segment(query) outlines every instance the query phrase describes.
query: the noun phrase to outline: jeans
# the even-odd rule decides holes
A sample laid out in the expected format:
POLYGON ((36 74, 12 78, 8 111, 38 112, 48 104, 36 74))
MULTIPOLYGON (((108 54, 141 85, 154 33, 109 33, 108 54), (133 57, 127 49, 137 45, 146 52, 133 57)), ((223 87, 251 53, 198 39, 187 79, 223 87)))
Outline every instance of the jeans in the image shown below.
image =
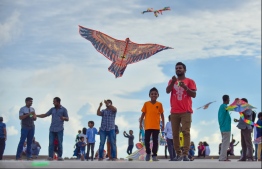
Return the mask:
POLYGON ((152 152, 153 153, 152 156, 157 156, 158 146, 158 140, 159 130, 155 129, 148 129, 146 130, 145 131, 145 142, 146 152, 147 154, 151 154, 150 143, 150 138, 152 134, 153 145, 152 152))
POLYGON ((23 146, 26 139, 27 139, 27 150, 26 152, 27 158, 31 158, 31 147, 32 141, 34 136, 35 128, 30 128, 32 129, 26 128, 21 128, 21 135, 19 143, 17 148, 16 159, 21 158, 21 154, 23 150, 23 146))
POLYGON ((127 149, 127 153, 128 155, 132 154, 133 145, 129 145, 127 149))
POLYGON ((174 147, 178 156, 181 156, 183 153, 183 156, 188 156, 188 154, 190 147, 190 131, 192 119, 191 120, 192 116, 191 113, 187 112, 183 113, 171 113, 171 121, 173 136, 174 147), (180 143, 179 133, 180 129, 180 124, 182 124, 182 132, 184 137, 184 141, 183 152, 181 152, 180 143))
POLYGON ((54 140, 57 135, 58 141, 58 157, 62 157, 63 151, 63 145, 62 147, 63 139, 63 131, 65 130, 62 130, 58 132, 51 132, 50 130, 49 135, 49 157, 52 158, 53 158, 54 152, 54 140))
POLYGON ((2 157, 4 153, 5 147, 5 138, 0 138, 0 160, 2 160, 2 157))
POLYGON ((87 147, 87 151, 86 158, 87 160, 90 159, 89 156, 90 148, 91 150, 91 159, 93 159, 94 155, 94 151, 95 143, 88 143, 87 147))
POLYGON ((255 146, 255 154, 254 159, 257 160, 257 154, 258 144, 254 144, 255 146))
POLYGON ((173 160, 176 156, 176 154, 173 143, 173 139, 168 139, 167 137, 167 142, 168 150, 170 158, 170 160, 173 160))
POLYGON ((111 129, 113 130, 107 131, 100 130, 100 138, 99 153, 99 158, 102 159, 103 157, 104 150, 104 146, 106 139, 106 137, 108 137, 111 147, 111 156, 112 158, 116 158, 116 140, 115 140, 116 138, 115 129, 111 129))
POLYGON ((38 156, 40 151, 40 147, 38 147, 35 149, 30 150, 32 151, 32 155, 34 155, 38 156))

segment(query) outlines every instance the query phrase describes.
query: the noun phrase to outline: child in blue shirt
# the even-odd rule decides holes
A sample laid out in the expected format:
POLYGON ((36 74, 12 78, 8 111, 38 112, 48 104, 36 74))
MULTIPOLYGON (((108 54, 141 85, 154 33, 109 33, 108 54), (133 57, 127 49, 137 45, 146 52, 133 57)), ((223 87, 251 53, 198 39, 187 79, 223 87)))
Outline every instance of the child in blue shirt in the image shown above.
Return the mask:
POLYGON ((87 161, 88 161, 90 158, 92 162, 93 160, 94 155, 95 139, 95 135, 98 134, 97 130, 94 126, 93 128, 94 124, 94 121, 89 121, 88 123, 88 127, 89 127, 86 132, 87 144, 87 152, 86 157, 87 161), (91 159, 90 157, 89 159, 89 154, 91 148, 91 159))
POLYGON ((81 161, 84 161, 85 153, 85 146, 87 145, 84 141, 84 137, 80 137, 80 142, 79 140, 78 145, 80 149, 81 161))

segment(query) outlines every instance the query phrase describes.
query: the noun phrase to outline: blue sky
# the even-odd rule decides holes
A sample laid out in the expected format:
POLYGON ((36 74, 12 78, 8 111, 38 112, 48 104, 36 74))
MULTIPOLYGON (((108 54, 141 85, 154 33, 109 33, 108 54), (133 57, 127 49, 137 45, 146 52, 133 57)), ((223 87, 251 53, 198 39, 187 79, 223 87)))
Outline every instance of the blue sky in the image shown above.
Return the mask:
MULTIPOLYGON (((120 129, 117 142, 119 157, 126 157, 127 140, 122 135, 124 130, 134 129, 136 143, 138 139, 138 120, 143 103, 149 99, 148 92, 152 87, 158 88, 160 93, 159 101, 163 102, 166 120, 170 112, 169 95, 165 93, 166 85, 175 72, 175 64, 179 61, 185 62, 187 69, 186 76, 195 80, 198 89, 197 96, 193 101, 194 110, 191 134, 193 142, 206 141, 210 144, 211 154, 216 155, 218 151, 218 145, 221 139, 217 119, 217 112, 222 100, 222 95, 229 94, 231 99, 246 97, 252 105, 257 107, 256 111, 261 112, 261 1, 253 0, 233 0, 229 1, 221 0, 164 0, 160 1, 142 0, 123 1, 111 0, 66 1, 58 0, 41 0, 15 1, 1 0, 0 5, 0 86, 0 116, 3 116, 7 126, 8 138, 5 154, 15 154, 20 135, 20 122, 18 115, 20 107, 24 106, 24 99, 29 96, 34 98, 33 106, 38 114, 46 113, 53 106, 52 99, 58 95, 62 100, 62 105, 68 109, 70 121, 65 123, 64 148, 64 157, 72 157, 74 141, 77 130, 87 126, 89 120, 95 121, 95 127, 99 128, 101 119, 95 115, 97 108, 101 100, 110 98, 118 109, 116 123, 120 129), (160 52, 146 60, 127 66, 124 76, 115 80, 114 75, 107 70, 111 62, 95 50, 89 41, 82 38, 78 32, 78 25, 101 31, 117 39, 123 40, 128 37, 135 43, 155 43, 175 48, 160 52), (171 11, 164 12, 157 19, 152 13, 140 14, 148 8, 159 9, 170 5, 171 11), (195 109, 211 101, 215 101, 207 110, 195 109)), ((41 154, 48 154, 48 135, 51 117, 43 119, 37 119, 35 136, 42 146, 41 154)), ((240 141, 240 131, 236 128, 236 124, 232 120, 232 131, 237 141, 240 141)), ((232 111, 232 118, 239 118, 238 113, 232 111)), ((235 149, 235 154, 239 154, 240 144, 235 149)), ((159 147, 159 154, 164 154, 163 147, 159 147)), ((97 141, 95 149, 98 149, 99 137, 96 137, 97 141)))

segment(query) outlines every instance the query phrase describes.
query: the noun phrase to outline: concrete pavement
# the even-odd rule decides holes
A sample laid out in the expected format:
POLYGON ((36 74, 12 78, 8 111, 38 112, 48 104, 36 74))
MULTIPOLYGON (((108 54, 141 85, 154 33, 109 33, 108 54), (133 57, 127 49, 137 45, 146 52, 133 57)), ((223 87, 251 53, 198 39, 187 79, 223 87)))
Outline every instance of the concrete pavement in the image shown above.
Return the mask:
POLYGON ((250 168, 248 169, 255 168, 261 168, 261 161, 251 162, 239 162, 234 159, 229 162, 219 162, 218 160, 206 159, 197 160, 186 162, 181 161, 177 162, 173 161, 171 162, 165 159, 161 159, 161 160, 156 162, 134 161, 121 160, 117 161, 79 161, 75 160, 57 161, 53 161, 49 162, 44 160, 24 161, 6 160, 0 161, 0 168, 250 168), (44 165, 42 166, 34 166, 32 165, 39 161, 39 165, 44 165))

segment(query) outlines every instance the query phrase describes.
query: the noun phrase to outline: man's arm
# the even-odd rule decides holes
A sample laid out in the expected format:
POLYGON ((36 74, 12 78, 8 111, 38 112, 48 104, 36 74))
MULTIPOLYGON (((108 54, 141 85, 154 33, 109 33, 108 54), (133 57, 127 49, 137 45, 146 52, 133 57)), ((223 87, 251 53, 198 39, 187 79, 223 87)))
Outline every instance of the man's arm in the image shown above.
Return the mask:
POLYGON ((41 115, 36 115, 36 117, 43 118, 47 117, 47 114, 39 114, 41 115))
POLYGON ((97 110, 97 114, 98 116, 102 116, 102 114, 101 110, 100 110, 102 106, 102 102, 101 102, 97 110))
POLYGON ((237 146, 239 142, 239 141, 234 145, 232 146, 237 146))
POLYGON ((177 80, 176 76, 173 76, 172 79, 171 83, 167 86, 166 91, 167 95, 168 94, 171 92, 174 85, 177 80))
POLYGON ((164 123, 165 125, 164 113, 161 113, 162 125, 162 126, 161 130, 164 131, 165 127, 164 123))
POLYGON ((5 138, 5 142, 7 139, 7 133, 6 128, 3 128, 5 138))
POLYGON ((41 147, 38 141, 37 143, 38 147, 40 147, 41 150, 41 147))
POLYGON ((140 119, 140 129, 142 129, 143 128, 142 123, 143 120, 145 116, 145 113, 143 112, 140 119))
POLYGON ((181 81, 180 84, 180 86, 188 93, 186 94, 194 98, 196 97, 196 91, 195 90, 191 90, 189 87, 184 84, 185 83, 181 81))

